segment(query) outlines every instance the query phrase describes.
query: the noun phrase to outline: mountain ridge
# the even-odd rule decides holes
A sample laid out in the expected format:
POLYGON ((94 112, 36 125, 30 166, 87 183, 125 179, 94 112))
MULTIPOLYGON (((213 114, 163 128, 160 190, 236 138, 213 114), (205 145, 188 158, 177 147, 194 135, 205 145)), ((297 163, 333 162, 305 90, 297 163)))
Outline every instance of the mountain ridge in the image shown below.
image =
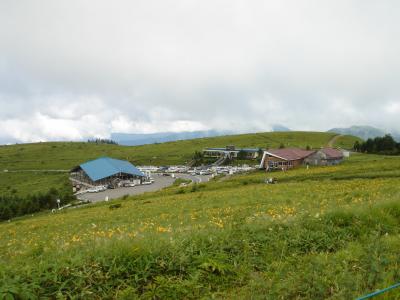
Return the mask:
POLYGON ((131 133, 111 133, 111 139, 121 145, 130 146, 135 146, 153 144, 158 143, 171 142, 175 141, 192 139, 210 137, 214 137, 233 134, 233 132, 231 131, 205 130, 206 131, 194 131, 172 132, 164 132, 143 134, 131 133))
POLYGON ((387 131, 371 126, 366 125, 358 126, 355 125, 353 126, 341 128, 333 128, 327 131, 328 132, 332 132, 344 135, 352 135, 363 139, 366 140, 370 138, 381 137, 387 134, 391 134, 393 138, 397 140, 399 143, 400 139, 400 134, 396 132, 391 132, 387 131))

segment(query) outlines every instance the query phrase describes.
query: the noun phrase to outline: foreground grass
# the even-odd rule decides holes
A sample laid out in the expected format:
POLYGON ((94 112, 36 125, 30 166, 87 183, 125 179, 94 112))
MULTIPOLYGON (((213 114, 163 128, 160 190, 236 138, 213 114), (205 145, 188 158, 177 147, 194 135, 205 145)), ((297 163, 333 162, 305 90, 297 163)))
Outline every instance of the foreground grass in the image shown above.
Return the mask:
MULTIPOLYGON (((284 173, 273 173, 279 178, 277 186, 261 184, 266 174, 256 173, 234 177, 228 180, 184 188, 174 187, 157 193, 144 195, 120 201, 122 208, 110 210, 109 203, 0 224, 0 296, 64 298, 74 297, 89 299, 109 298, 130 299, 137 297, 148 298, 190 298, 213 297, 219 298, 328 299, 350 299, 390 285, 400 280, 400 258, 398 251, 400 244, 400 158, 393 158, 359 155, 340 166, 307 170, 301 169, 284 173)), ((387 299, 399 298, 399 292, 393 291, 387 299)))

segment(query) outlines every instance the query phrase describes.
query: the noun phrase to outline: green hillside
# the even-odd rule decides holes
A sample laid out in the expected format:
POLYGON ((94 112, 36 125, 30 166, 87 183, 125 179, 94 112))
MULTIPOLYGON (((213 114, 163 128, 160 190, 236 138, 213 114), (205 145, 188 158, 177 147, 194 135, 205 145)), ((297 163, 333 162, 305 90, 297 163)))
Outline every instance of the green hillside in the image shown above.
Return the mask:
MULTIPOLYGON (((13 295, 17 298, 137 299, 189 299, 194 298, 245 299, 352 299, 399 282, 400 214, 400 157, 392 157, 369 155, 355 155, 341 165, 332 167, 301 168, 287 172, 273 172, 279 183, 271 186, 263 183, 267 175, 260 171, 184 188, 172 187, 162 191, 112 202, 121 204, 121 208, 111 209, 107 203, 50 214, 43 214, 0 224, 0 298, 13 295)), ((382 299, 398 299, 400 291, 394 290, 382 299)))
MULTIPOLYGON (((124 146, 103 144, 60 142, 0 146, 0 165, 2 169, 16 170, 37 169, 69 169, 84 161, 102 156, 110 156, 122 159, 127 159, 138 165, 149 164, 161 165, 182 164, 191 160, 193 153, 207 147, 223 147, 227 145, 233 145, 240 147, 272 148, 277 147, 282 143, 287 147, 309 147, 318 148, 327 144, 336 134, 332 133, 312 132, 270 132, 264 133, 247 134, 206 138, 137 146, 124 146)), ((338 146, 351 148, 357 138, 345 136, 337 141, 338 146)))
MULTIPOLYGON (((253 147, 258 148, 279 147, 282 142, 286 147, 311 147, 318 148, 326 145, 336 134, 332 133, 312 132, 270 132, 264 133, 247 134, 206 138, 130 147, 116 145, 67 142, 59 142, 28 144, 22 144, 6 146, 0 146, 0 194, 15 190, 17 194, 24 195, 37 192, 45 192, 51 187, 63 190, 68 183, 68 172, 51 172, 47 170, 69 170, 75 166, 88 160, 104 156, 130 160, 134 165, 161 165, 184 164, 191 160, 193 153, 207 147, 223 147, 227 145, 234 145, 238 147, 253 147), (1 172, 9 169, 8 173, 1 172)), ((357 138, 349 136, 343 136, 336 140, 335 145, 344 148, 351 148, 357 138)))
MULTIPOLYGON (((110 156, 115 158, 126 159, 137 165, 147 165, 151 164, 158 165, 184 164, 191 160, 193 153, 207 147, 223 147, 227 145, 234 145, 238 147, 258 147, 262 148, 277 147, 282 143, 287 147, 313 147, 318 148, 326 145, 337 134, 321 132, 270 132, 264 133, 246 134, 189 140, 133 147, 102 144, 63 142, 42 143, 0 146, 0 194, 8 193, 13 190, 19 195, 25 195, 40 192, 46 192, 52 187, 62 190, 68 185, 68 172, 50 172, 46 170, 69 170, 80 163, 103 156, 110 156), (8 173, 1 172, 9 169, 8 173)), ((350 136, 342 136, 334 142, 336 146, 344 148, 351 148, 357 138, 350 136)))

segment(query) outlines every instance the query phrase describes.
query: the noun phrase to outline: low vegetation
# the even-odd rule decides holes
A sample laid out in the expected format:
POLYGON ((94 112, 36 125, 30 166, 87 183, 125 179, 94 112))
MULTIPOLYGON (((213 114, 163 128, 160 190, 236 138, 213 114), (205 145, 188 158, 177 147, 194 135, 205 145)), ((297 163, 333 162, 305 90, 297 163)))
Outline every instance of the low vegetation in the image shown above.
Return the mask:
POLYGON ((60 199, 60 205, 66 204, 74 199, 71 186, 67 174, 56 172, 2 172, 0 175, 0 220, 5 220, 26 214, 36 213, 43 210, 47 210, 57 208, 57 204, 56 199, 60 199))
MULTIPOLYGON (((398 250, 400 246, 400 157, 358 154, 353 156, 342 165, 329 167, 302 168, 288 172, 265 173, 260 171, 224 179, 219 178, 206 184, 177 187, 112 202, 65 211, 55 214, 45 214, 0 224, 0 297, 31 298, 74 298, 97 299, 102 298, 135 299, 217 298, 224 299, 240 298, 297 299, 352 299, 400 281, 398 250), (270 175, 278 178, 278 184, 270 185, 263 183, 270 175)), ((393 289, 384 299, 399 298, 399 291, 393 289)))
POLYGON ((119 144, 115 141, 110 139, 104 139, 97 138, 93 139, 88 139, 87 143, 102 144, 109 144, 115 145, 119 144))
MULTIPOLYGON (((260 133, 206 138, 132 147, 116 145, 112 143, 104 143, 100 140, 89 143, 58 142, 0 146, 0 195, 8 194, 7 186, 17 191, 16 195, 21 197, 38 193, 47 193, 53 187, 60 191, 65 182, 68 182, 68 174, 70 169, 83 162, 103 156, 109 156, 130 161, 135 165, 164 165, 185 164, 193 161, 193 153, 207 147, 224 147, 232 144, 238 147, 264 148, 269 147, 278 147, 283 140, 286 146, 305 147, 309 145, 316 148, 326 145, 336 134, 332 133, 310 132, 273 132, 271 133, 260 133)), ((341 136, 335 141, 338 146, 350 148, 358 138, 345 136, 341 136)), ((211 163, 216 159, 207 160, 202 158, 201 151, 196 164, 211 163)))
MULTIPOLYGON (((0 170, 68 170, 77 165, 88 160, 97 158, 101 156, 110 156, 131 161, 134 165, 169 165, 184 164, 191 161, 194 153, 206 147, 224 147, 228 145, 234 145, 238 147, 261 148, 277 148, 284 141, 286 147, 300 147, 304 148, 308 145, 313 148, 318 148, 326 145, 337 134, 318 132, 270 132, 266 133, 259 133, 205 138, 139 146, 124 146, 109 144, 58 142, 0 146, 0 170)), ((336 140, 336 146, 351 149, 358 138, 343 136, 336 140)))
POLYGON ((27 214, 31 214, 39 212, 44 210, 48 210, 58 208, 58 205, 64 205, 75 199, 74 198, 70 187, 62 191, 52 188, 46 193, 41 193, 29 194, 25 196, 16 195, 12 189, 9 194, 0 195, 0 221, 4 220, 8 220, 13 218, 27 214))

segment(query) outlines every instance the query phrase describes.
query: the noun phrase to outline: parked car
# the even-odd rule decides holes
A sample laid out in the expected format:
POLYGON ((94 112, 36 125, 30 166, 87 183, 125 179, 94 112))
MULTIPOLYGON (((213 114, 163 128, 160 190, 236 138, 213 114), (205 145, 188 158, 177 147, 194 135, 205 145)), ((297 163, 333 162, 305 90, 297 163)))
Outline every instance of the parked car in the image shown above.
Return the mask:
POLYGON ((95 193, 99 192, 104 191, 107 189, 105 186, 97 186, 90 188, 86 191, 90 193, 95 193))
POLYGON ((107 190, 107 186, 101 185, 103 186, 98 186, 97 188, 99 192, 107 190))

